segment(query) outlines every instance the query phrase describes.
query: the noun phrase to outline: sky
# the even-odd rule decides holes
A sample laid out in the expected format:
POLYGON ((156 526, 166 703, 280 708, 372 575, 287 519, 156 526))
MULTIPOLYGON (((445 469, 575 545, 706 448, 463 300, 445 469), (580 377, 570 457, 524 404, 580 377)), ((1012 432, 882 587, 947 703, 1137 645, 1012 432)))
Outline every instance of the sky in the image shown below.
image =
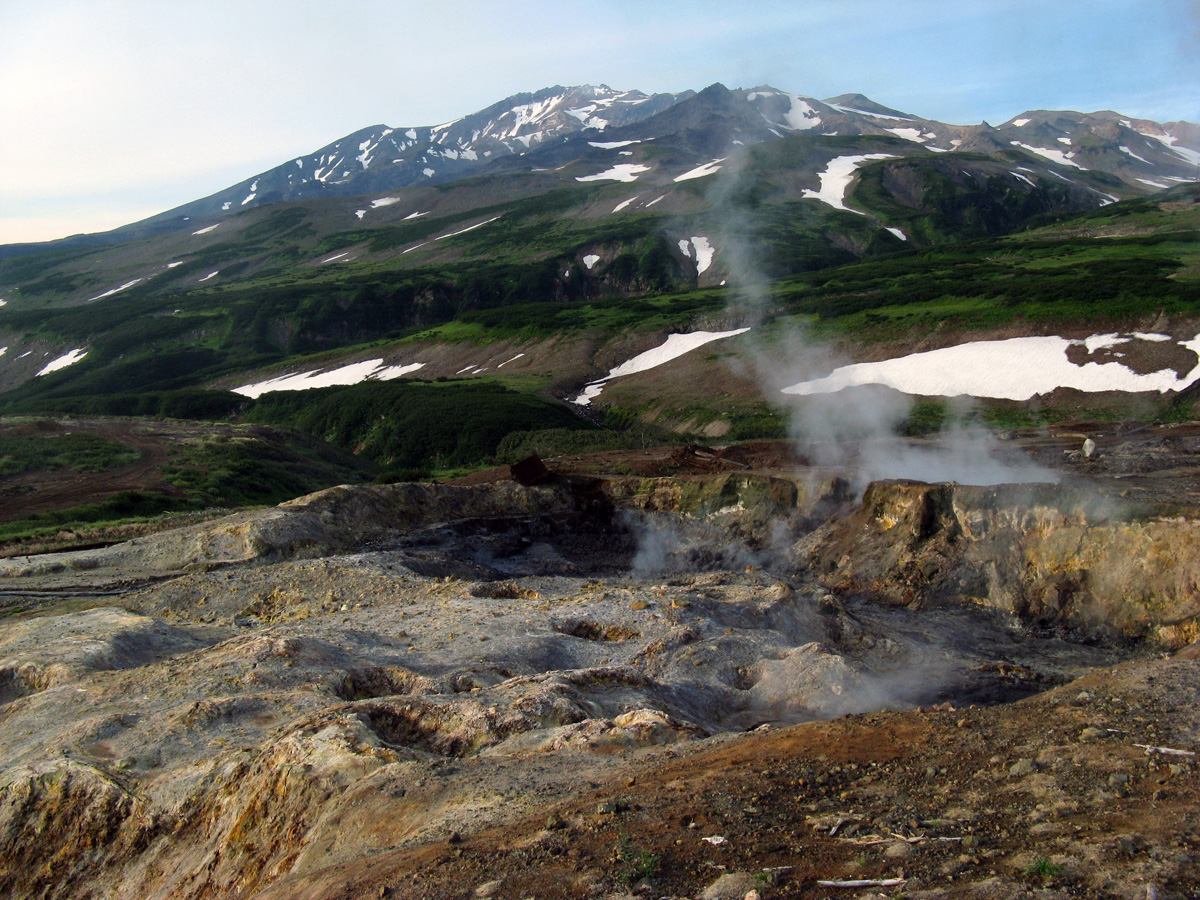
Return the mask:
POLYGON ((1158 121, 1200 121, 1200 0, 587 0, 507 0, 503 2, 333 0, 0 0, 0 244, 45 240, 124 225, 209 194, 371 125, 432 126, 477 111, 508 96, 554 85, 601 84, 651 93, 699 90, 717 81, 732 89, 764 84, 818 99, 854 92, 921 117, 960 124, 1005 121, 1028 109, 1111 110, 1158 121))

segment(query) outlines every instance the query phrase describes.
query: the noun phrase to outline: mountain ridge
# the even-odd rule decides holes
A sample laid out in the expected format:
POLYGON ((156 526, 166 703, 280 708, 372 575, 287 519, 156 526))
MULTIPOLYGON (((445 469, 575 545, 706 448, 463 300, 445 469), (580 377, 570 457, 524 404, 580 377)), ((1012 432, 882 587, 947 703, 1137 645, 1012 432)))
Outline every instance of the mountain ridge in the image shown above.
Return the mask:
POLYGON ((621 92, 604 85, 555 86, 515 94, 474 113, 435 126, 368 126, 209 195, 107 232, 75 235, 52 242, 0 245, 0 258, 51 249, 101 245, 210 223, 246 209, 285 201, 338 196, 363 196, 422 184, 439 185, 488 172, 504 159, 503 171, 517 171, 534 151, 577 145, 582 138, 642 134, 637 140, 654 139, 679 128, 681 118, 689 118, 696 129, 715 115, 724 127, 691 142, 695 149, 718 155, 746 145, 793 135, 892 135, 925 145, 934 152, 963 151, 996 155, 1012 148, 1039 156, 1066 170, 1088 168, 1115 175, 1134 189, 1162 189, 1200 177, 1200 125, 1181 120, 1160 123, 1111 111, 1028 110, 999 125, 951 125, 884 106, 857 92, 820 100, 766 86, 731 90, 718 83, 699 91, 647 94, 634 90, 621 92))

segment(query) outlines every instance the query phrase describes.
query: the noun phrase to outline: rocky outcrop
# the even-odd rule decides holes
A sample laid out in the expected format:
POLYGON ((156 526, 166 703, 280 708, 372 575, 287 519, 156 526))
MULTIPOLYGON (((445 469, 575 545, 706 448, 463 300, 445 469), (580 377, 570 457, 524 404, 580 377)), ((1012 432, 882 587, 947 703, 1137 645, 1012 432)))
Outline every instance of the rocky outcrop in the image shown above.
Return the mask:
POLYGON ((795 545, 794 558, 831 589, 844 594, 864 594, 887 604, 917 606, 949 602, 977 603, 1008 610, 1037 622, 1156 639, 1176 648, 1200 637, 1200 522, 1182 518, 1125 519, 1113 505, 1091 494, 1059 485, 1006 485, 987 487, 882 480, 869 485, 859 509, 825 525, 795 545))
POLYGON ((269 509, 244 512, 218 520, 94 550, 14 558, 0 561, 0 576, 21 577, 56 574, 66 571, 115 570, 150 573, 169 572, 254 560, 311 558, 349 550, 430 524, 497 515, 512 516, 569 512, 576 508, 576 497, 567 485, 550 488, 525 488, 511 482, 467 487, 414 483, 367 486, 340 486, 307 495, 269 509))

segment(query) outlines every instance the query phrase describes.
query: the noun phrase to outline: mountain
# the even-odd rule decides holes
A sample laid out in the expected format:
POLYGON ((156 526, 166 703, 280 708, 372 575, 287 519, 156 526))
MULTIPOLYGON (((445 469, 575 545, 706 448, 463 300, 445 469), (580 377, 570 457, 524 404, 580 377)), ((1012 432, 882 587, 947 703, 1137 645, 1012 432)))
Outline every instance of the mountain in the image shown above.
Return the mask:
MULTIPOLYGON (((617 91, 605 86, 552 87, 511 97, 452 122, 431 126, 370 126, 211 195, 107 233, 75 236, 56 242, 0 246, 0 258, 48 249, 115 243, 211 222, 260 206, 289 201, 367 195, 426 185, 441 185, 487 173, 531 171, 570 163, 593 147, 672 138, 679 148, 696 155, 692 164, 736 152, 738 148, 792 136, 894 136, 923 146, 932 153, 959 152, 1051 164, 1054 175, 1067 181, 1086 171, 1117 177, 1113 186, 1142 193, 1197 179, 1200 166, 1200 126, 1186 122, 1159 123, 1109 112, 1027 111, 1000 125, 950 125, 884 106, 860 94, 845 94, 822 101, 765 86, 730 91, 717 83, 702 91, 647 95, 639 91, 617 91)), ((1124 192, 1098 192, 1111 200, 1124 192)))
MULTIPOLYGON (((559 406, 671 331, 733 332, 761 321, 796 322, 875 341, 869 348, 842 337, 851 356, 905 346, 927 327, 942 335, 986 328, 1069 328, 1104 314, 1115 328, 1145 315, 1192 309, 1196 260, 1194 172, 1200 129, 1185 122, 1161 124, 1114 114, 1031 111, 998 126, 942 124, 850 94, 819 100, 765 86, 735 90, 715 84, 701 91, 651 96, 601 87, 553 88, 512 98, 440 127, 367 129, 192 204, 105 235, 0 253, 0 409, 9 413, 74 412, 192 416, 262 415, 286 425, 315 421, 316 409, 266 412, 258 393, 362 378, 465 382, 492 379, 559 406)), ((663 383, 647 394, 607 388, 594 406, 567 404, 580 417, 648 420, 682 428, 779 429, 778 419, 751 386, 707 368, 688 384, 663 383)), ((389 444, 376 435, 342 429, 345 445, 363 448, 389 444)), ((322 406, 321 416, 339 417, 341 402, 322 406)), ((399 458, 380 450, 381 466, 399 458)))

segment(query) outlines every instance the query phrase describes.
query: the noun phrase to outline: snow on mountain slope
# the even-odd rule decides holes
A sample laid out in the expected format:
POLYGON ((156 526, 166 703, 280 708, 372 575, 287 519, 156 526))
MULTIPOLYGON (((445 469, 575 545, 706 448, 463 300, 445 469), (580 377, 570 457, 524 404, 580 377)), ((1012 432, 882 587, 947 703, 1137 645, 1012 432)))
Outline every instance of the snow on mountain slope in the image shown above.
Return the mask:
POLYGON ((932 153, 971 152, 1027 166, 1030 154, 1049 164, 1047 169, 1063 178, 1076 178, 1081 170, 1117 176, 1136 195, 1200 179, 1200 126, 1186 122, 1159 123, 1111 112, 1027 111, 998 126, 946 124, 884 106, 856 93, 820 100, 765 85, 733 91, 717 83, 699 92, 649 94, 600 86, 554 87, 507 98, 483 110, 437 126, 370 126, 209 196, 102 236, 87 236, 86 243, 104 243, 184 228, 203 235, 219 220, 259 206, 290 200, 376 195, 379 199, 350 212, 365 223, 393 192, 407 187, 443 184, 482 173, 551 172, 584 159, 596 166, 576 174, 603 182, 635 178, 660 143, 670 140, 672 156, 679 163, 669 175, 699 178, 717 171, 720 161, 744 147, 779 139, 868 136, 909 141, 932 153), (610 155, 602 165, 594 154, 610 155))

